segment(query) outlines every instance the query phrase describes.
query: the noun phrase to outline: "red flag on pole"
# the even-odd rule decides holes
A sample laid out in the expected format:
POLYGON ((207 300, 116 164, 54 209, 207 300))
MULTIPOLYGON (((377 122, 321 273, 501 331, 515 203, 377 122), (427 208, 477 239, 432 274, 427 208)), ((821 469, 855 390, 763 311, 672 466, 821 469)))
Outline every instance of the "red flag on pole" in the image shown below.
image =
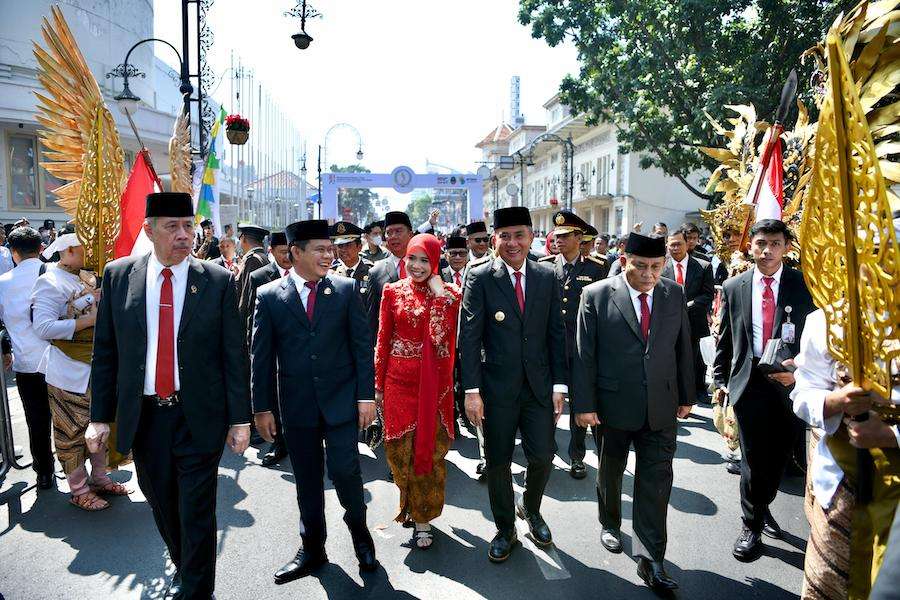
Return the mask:
POLYGON ((116 239, 114 253, 116 258, 130 255, 133 247, 142 229, 145 216, 146 198, 148 194, 156 192, 162 189, 161 183, 152 165, 148 150, 144 149, 137 154, 124 191, 120 200, 120 214, 121 222, 120 233, 116 239))
POLYGON ((775 130, 774 144, 770 137, 774 133, 770 131, 767 137, 766 151, 761 158, 757 173, 748 193, 746 203, 756 205, 756 222, 766 219, 782 220, 783 198, 783 183, 782 146, 779 132, 775 130))

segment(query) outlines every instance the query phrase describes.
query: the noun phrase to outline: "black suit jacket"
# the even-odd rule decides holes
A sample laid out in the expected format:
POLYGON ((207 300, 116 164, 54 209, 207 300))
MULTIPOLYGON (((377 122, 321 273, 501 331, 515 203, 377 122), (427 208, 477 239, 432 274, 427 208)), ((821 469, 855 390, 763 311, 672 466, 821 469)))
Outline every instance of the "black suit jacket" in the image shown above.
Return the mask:
POLYGON ((253 272, 270 264, 269 258, 261 247, 257 247, 247 253, 243 256, 241 269, 237 284, 239 302, 238 305, 241 317, 245 324, 245 330, 250 331, 252 327, 252 318, 254 307, 253 289, 250 282, 250 278, 253 272))
POLYGON ((693 353, 687 312, 682 287, 666 278, 660 278, 653 291, 649 341, 644 343, 639 323, 624 276, 616 276, 587 286, 583 291, 579 309, 575 364, 573 370, 573 410, 577 413, 597 412, 602 423, 621 430, 636 431, 648 423, 652 431, 674 426, 678 406, 693 405, 695 396, 693 353))
POLYGON ((382 291, 385 284, 398 281, 398 273, 391 259, 379 260, 369 271, 367 287, 365 287, 364 304, 368 317, 370 329, 370 336, 372 340, 376 340, 379 326, 380 310, 382 291))
MULTIPOLYGON (((181 403, 194 442, 203 452, 221 451, 229 425, 250 423, 249 385, 246 356, 243 351, 244 333, 238 314, 233 276, 229 271, 208 262, 189 257, 188 279, 181 319, 177 333, 177 348, 181 403)), ((147 333, 146 314, 146 279, 149 256, 120 258, 107 264, 102 279, 102 296, 95 328, 91 375, 92 381, 91 422, 117 423, 116 449, 124 454, 130 450, 140 419, 143 400, 145 369, 156 368, 146 364, 147 333)))
POLYGON ((525 314, 520 313, 514 289, 505 264, 500 257, 478 265, 467 272, 463 298, 459 348, 460 348, 463 389, 479 388, 485 402, 508 406, 515 404, 523 385, 528 384, 539 403, 550 405, 553 384, 568 384, 568 378, 565 354, 565 331, 562 319, 559 287, 551 268, 531 260, 525 260, 525 314))
POLYGON ((318 283, 313 322, 309 321, 293 279, 288 277, 267 284, 258 289, 252 343, 251 382, 254 412, 273 411, 276 395, 276 364, 282 423, 288 425, 313 428, 319 424, 320 417, 333 426, 355 421, 358 416, 357 401, 374 399, 374 364, 373 347, 365 312, 353 279, 329 274, 318 283))
MULTIPOLYGON (((722 291, 722 301, 720 315, 721 323, 713 369, 713 377, 717 387, 728 387, 730 404, 738 403, 749 381, 753 359, 753 332, 752 311, 753 277, 756 270, 751 269, 725 281, 722 291)), ((779 286, 772 337, 781 337, 781 327, 785 319, 785 306, 791 306, 790 319, 795 326, 795 341, 789 345, 791 357, 798 355, 801 336, 807 315, 816 309, 800 271, 784 266, 779 286)))
MULTIPOLYGON (((698 259, 691 256, 688 260, 686 283, 684 290, 688 313, 693 339, 698 339, 709 335, 709 325, 707 316, 711 308, 715 292, 712 269, 710 263, 698 259)), ((676 281, 674 261, 669 257, 662 272, 662 276, 671 280, 676 281)))

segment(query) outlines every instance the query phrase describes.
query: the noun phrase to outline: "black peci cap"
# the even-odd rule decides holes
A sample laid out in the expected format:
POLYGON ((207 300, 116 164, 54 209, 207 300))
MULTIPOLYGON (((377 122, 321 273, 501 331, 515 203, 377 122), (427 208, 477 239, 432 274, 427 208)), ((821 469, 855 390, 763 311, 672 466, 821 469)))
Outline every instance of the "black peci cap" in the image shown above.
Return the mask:
POLYGON ((296 242, 312 240, 330 240, 330 228, 327 220, 318 219, 296 222, 289 225, 285 228, 285 233, 288 245, 296 242))
POLYGON ((208 227, 212 227, 213 223, 211 219, 205 219, 199 223, 202 228, 208 227))
POLYGON ((518 207, 508 207, 496 209, 493 214, 493 226, 494 230, 501 228, 515 226, 525 226, 532 227, 532 222, 530 212, 526 207, 516 206, 518 207))
POLYGON ((160 217, 175 217, 177 218, 194 216, 193 202, 191 196, 186 193, 170 192, 150 193, 146 199, 145 218, 160 217))
POLYGON ((270 236, 270 246, 274 246, 287 245, 287 240, 286 236, 284 232, 273 232, 270 236))
POLYGON ((446 250, 455 249, 467 249, 467 241, 465 237, 457 236, 452 236, 447 238, 446 243, 446 250))
POLYGON ((664 257, 666 253, 665 239, 661 237, 649 237, 632 231, 628 236, 625 248, 625 253, 647 258, 657 258, 664 257))
POLYGON ((465 226, 467 237, 478 233, 487 233, 487 227, 484 221, 475 221, 465 226))
POLYGON ((411 231, 413 228, 409 217, 405 212, 397 211, 390 211, 385 214, 384 224, 384 228, 398 224, 407 226, 411 231))

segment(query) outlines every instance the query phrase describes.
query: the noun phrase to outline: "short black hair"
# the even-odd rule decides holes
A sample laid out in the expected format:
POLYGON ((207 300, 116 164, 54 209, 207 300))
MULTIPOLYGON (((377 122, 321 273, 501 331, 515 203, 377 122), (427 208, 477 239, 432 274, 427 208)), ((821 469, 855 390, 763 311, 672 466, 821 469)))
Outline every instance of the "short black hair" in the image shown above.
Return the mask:
POLYGON ((42 238, 38 231, 28 226, 21 226, 12 230, 8 237, 8 245, 10 249, 24 255, 38 254, 42 243, 42 238))
POLYGON ((673 230, 668 231, 666 238, 680 235, 683 236, 685 242, 687 242, 688 231, 683 227, 673 230))
POLYGON ((654 228, 664 228, 668 229, 668 227, 666 223, 662 222, 656 222, 658 223, 654 224, 654 228))
POLYGON ((305 252, 310 240, 293 240, 289 245, 289 251, 291 247, 296 247, 301 250, 305 252))
POLYGON ((765 219, 755 223, 750 230, 750 239, 754 238, 757 234, 772 235, 776 235, 780 233, 784 236, 786 241, 791 241, 793 236, 786 224, 782 221, 778 219, 765 219))
POLYGON ((686 222, 681 225, 680 229, 685 231, 686 234, 691 234, 695 233, 699 235, 701 232, 699 228, 695 223, 691 222, 686 222))

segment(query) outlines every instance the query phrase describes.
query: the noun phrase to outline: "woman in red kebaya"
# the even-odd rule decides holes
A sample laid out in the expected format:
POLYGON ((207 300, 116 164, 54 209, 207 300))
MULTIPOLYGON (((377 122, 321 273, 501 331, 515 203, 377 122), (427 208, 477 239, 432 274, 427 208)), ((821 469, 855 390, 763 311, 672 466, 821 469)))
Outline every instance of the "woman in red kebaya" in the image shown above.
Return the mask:
POLYGON ((414 523, 413 541, 419 549, 429 549, 433 541, 430 522, 442 513, 446 472, 444 460, 453 436, 453 365, 461 292, 455 285, 442 282, 440 275, 441 244, 434 235, 418 234, 409 242, 405 259, 407 277, 384 287, 380 312, 380 323, 375 354, 376 400, 383 409, 387 459, 400 492, 400 509, 396 521, 414 523))

